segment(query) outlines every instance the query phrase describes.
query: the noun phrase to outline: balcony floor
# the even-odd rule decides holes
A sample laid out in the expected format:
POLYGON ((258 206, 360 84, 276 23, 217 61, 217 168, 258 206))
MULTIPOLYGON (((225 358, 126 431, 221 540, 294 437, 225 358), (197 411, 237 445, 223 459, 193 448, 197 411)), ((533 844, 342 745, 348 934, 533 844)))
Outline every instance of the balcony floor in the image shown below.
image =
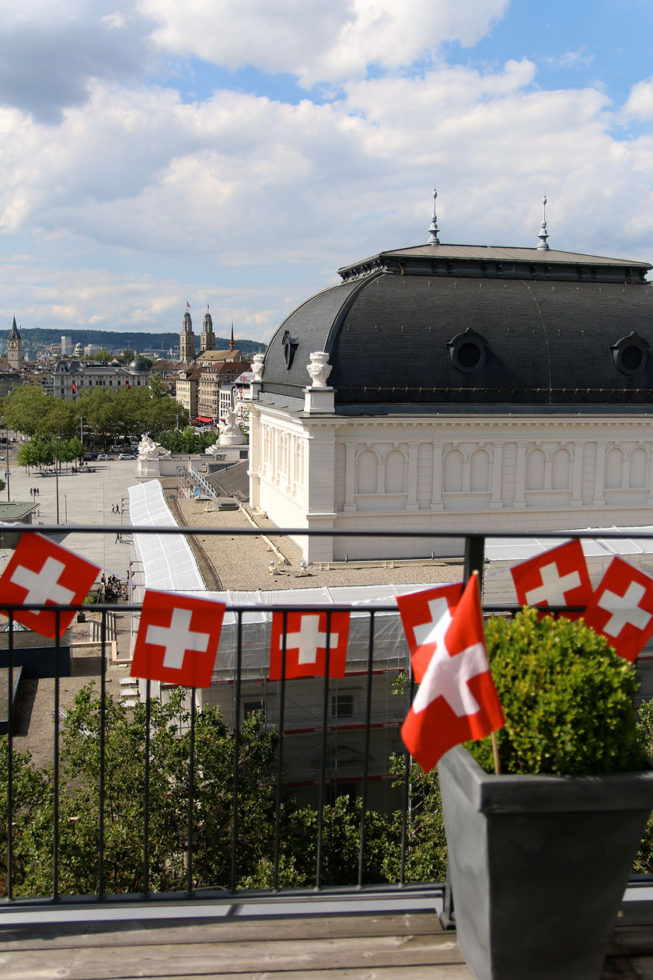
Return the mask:
MULTIPOLYGON (((0 922, 0 969, 4 980, 34 980, 38 978, 65 978, 69 980, 99 980, 103 978, 198 978, 223 977, 238 980, 384 980, 467 980, 472 977, 456 944, 455 932, 444 932, 432 910, 386 913, 357 911, 354 905, 348 914, 303 914, 262 916, 234 905, 219 917, 208 914, 202 905, 179 909, 179 917, 169 908, 162 917, 140 918, 142 906, 132 909, 131 919, 123 906, 112 920, 110 908, 75 919, 75 912, 61 907, 16 915, 12 910, 0 922)), ((600 980, 653 980, 653 903, 643 903, 628 908, 620 921, 600 980)))

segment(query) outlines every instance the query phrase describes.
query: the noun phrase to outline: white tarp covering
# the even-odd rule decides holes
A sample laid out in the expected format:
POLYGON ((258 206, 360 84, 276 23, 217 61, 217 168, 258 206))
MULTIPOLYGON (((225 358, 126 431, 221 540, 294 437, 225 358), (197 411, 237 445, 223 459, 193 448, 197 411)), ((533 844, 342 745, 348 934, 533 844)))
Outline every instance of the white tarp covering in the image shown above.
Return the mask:
MULTIPOLYGON (((653 526, 639 527, 608 527, 578 529, 570 533, 585 533, 592 537, 582 539, 582 547, 586 557, 611 558, 617 555, 653 555, 653 537, 638 537, 642 534, 653 535, 653 526), (620 535, 617 537, 603 537, 608 532, 620 535)), ((523 561, 549 550, 569 540, 561 534, 560 538, 539 538, 535 536, 527 538, 495 538, 486 540, 486 558, 491 561, 523 561)))
MULTIPOLYGON (((133 538, 134 547, 143 567, 143 581, 147 588, 168 591, 193 592, 204 591, 204 584, 191 549, 184 535, 135 534, 133 538)), ((135 526, 176 527, 176 522, 165 501, 161 484, 157 479, 129 488, 130 514, 131 523, 135 526)))

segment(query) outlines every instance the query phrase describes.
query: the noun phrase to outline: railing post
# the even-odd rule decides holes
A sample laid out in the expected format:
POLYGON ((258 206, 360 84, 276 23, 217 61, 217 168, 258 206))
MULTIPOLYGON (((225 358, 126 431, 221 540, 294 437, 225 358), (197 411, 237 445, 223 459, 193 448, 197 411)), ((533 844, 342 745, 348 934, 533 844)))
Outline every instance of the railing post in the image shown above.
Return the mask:
POLYGON ((478 572, 479 580, 479 585, 482 595, 483 584, 485 553, 485 537, 482 535, 477 535, 471 534, 466 537, 465 542, 464 567, 463 575, 466 582, 474 571, 478 572))

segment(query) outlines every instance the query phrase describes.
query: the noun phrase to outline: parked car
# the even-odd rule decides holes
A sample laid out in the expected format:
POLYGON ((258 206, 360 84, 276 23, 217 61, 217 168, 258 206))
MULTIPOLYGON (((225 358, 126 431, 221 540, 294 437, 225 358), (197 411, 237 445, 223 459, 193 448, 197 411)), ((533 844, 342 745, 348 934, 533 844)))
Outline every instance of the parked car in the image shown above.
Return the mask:
POLYGON ((118 459, 123 460, 134 460, 136 457, 131 453, 120 453, 118 457, 118 459))
POLYGON ((97 455, 97 460, 100 461, 108 461, 113 459, 114 458, 110 455, 103 453, 101 453, 97 455))

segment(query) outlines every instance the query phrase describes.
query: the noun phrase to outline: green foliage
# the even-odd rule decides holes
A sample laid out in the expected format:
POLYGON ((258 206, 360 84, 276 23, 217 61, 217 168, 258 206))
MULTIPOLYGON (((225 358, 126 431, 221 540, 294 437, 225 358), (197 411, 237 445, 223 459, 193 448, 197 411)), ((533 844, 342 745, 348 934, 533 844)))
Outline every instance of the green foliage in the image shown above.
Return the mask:
POLYGON ((159 439, 163 447, 176 453, 189 454, 201 454, 208 447, 214 444, 217 438, 217 432, 208 432, 204 433, 198 432, 191 426, 186 426, 183 431, 175 430, 161 433, 159 439))
MULTIPOLYGON (((27 866, 31 865, 38 856, 34 853, 31 840, 26 839, 26 835, 51 796, 51 792, 48 779, 34 767, 29 753, 21 753, 14 750, 12 754, 13 805, 11 814, 13 869, 14 878, 27 866)), ((3 829, 0 845, 0 892, 5 892, 8 873, 8 844, 6 831, 10 819, 8 785, 9 763, 8 738, 4 735, 0 740, 0 825, 3 829)))
MULTIPOLYGON (((645 829, 643 837, 633 868, 633 874, 653 874, 653 813, 651 813, 645 829)), ((638 709, 637 720, 638 730, 647 755, 653 760, 653 699, 641 703, 638 709)))
MULTIPOLYGON (((526 609, 512 620, 494 617, 486 625, 486 642, 491 670, 506 717, 506 726, 497 733, 501 770, 509 773, 590 774, 641 769, 646 762, 637 731, 633 705, 637 682, 634 666, 614 653, 604 638, 578 621, 542 616, 532 609, 526 609)), ((490 738, 466 745, 486 772, 493 770, 490 738)))
MULTIPOLYGON (((91 684, 80 692, 63 725, 61 737, 61 783, 59 805, 59 887, 62 894, 93 894, 100 884, 100 769, 104 757, 103 860, 104 887, 107 893, 174 890, 187 887, 189 832, 193 835, 192 879, 195 886, 231 887, 230 848, 234 816, 232 790, 236 742, 217 711, 210 708, 196 715, 193 780, 190 771, 190 714, 184 689, 175 690, 167 704, 150 701, 148 844, 147 881, 143 849, 145 824, 146 746, 146 706, 139 703, 131 718, 123 706, 107 695, 104 710, 91 684), (104 719, 104 748, 99 733, 104 719)), ((272 853, 276 733, 265 731, 260 714, 246 720, 241 731, 238 759, 238 878, 272 853)), ((20 769, 30 781, 17 806, 15 841, 16 895, 47 895, 52 891, 54 805, 51 773, 36 773, 25 758, 20 769)), ((6 777, 1 782, 6 794, 6 777)))
MULTIPOLYGON (((404 875, 407 882, 432 882, 445 880, 447 869, 447 848, 437 770, 427 774, 415 763, 411 763, 408 776, 408 809, 406 817, 406 847, 404 857, 404 875)), ((389 881, 399 881, 401 877, 402 856, 401 852, 402 812, 397 810, 393 815, 389 831, 388 842, 393 846, 387 846, 383 862, 383 875, 389 881)), ((402 755, 391 758, 391 773, 398 778, 394 786, 403 788, 406 772, 406 757, 402 755)))
POLYGON ((42 388, 34 385, 22 385, 13 391, 4 401, 4 418, 6 426, 20 431, 29 436, 33 436, 43 432, 43 422, 53 407, 55 400, 53 396, 46 395, 42 388))
MULTIPOLYGON (((21 386, 3 400, 5 425, 20 431, 43 444, 59 442, 61 459, 75 459, 84 454, 79 451, 80 422, 91 438, 103 446, 148 431, 155 439, 163 432, 174 428, 178 419, 184 426, 188 420, 187 411, 166 393, 159 378, 154 376, 149 387, 82 390, 75 401, 54 398, 35 386, 21 386), (70 456, 63 456, 64 447, 71 442, 75 447, 70 456)), ((49 465, 41 458, 35 461, 29 452, 19 456, 19 463, 26 466, 49 465)))

